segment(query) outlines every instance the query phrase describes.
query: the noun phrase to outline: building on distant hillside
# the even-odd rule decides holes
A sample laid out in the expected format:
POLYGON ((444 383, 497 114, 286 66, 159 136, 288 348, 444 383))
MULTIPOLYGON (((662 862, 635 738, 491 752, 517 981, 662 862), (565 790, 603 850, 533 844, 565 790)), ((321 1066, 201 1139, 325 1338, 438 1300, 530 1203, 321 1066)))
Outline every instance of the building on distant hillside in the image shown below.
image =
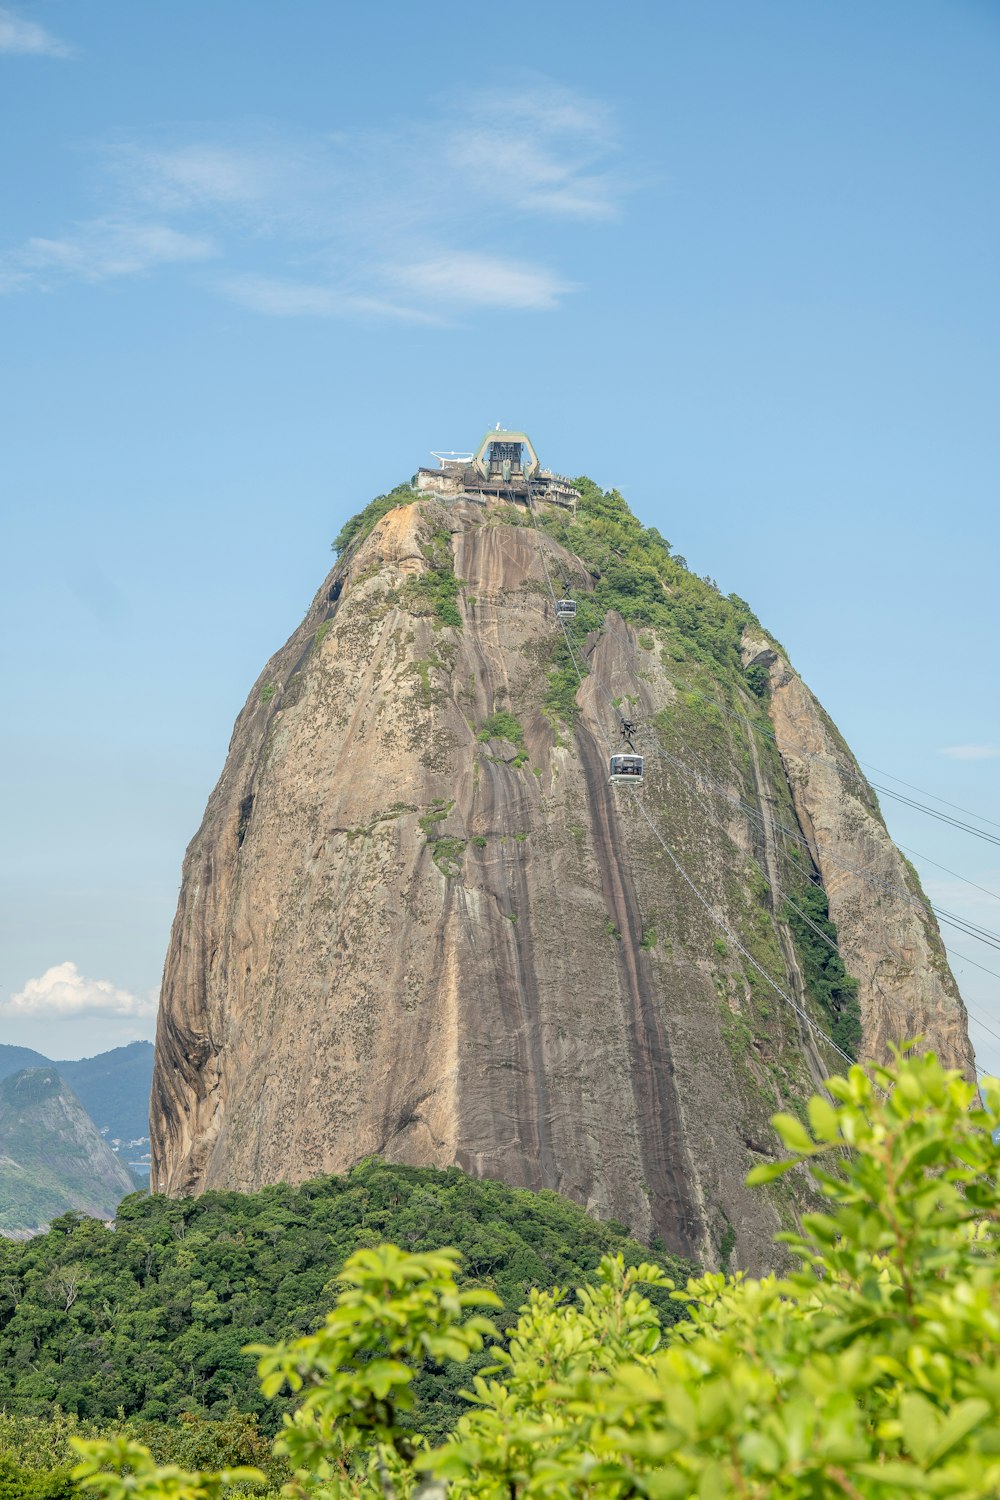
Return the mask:
POLYGON ((433 453, 440 466, 436 469, 422 467, 417 473, 414 486, 420 491, 447 497, 493 495, 525 502, 530 494, 540 499, 575 508, 577 493, 569 479, 542 468, 531 440, 525 432, 503 429, 498 425, 486 433, 477 451, 433 453))

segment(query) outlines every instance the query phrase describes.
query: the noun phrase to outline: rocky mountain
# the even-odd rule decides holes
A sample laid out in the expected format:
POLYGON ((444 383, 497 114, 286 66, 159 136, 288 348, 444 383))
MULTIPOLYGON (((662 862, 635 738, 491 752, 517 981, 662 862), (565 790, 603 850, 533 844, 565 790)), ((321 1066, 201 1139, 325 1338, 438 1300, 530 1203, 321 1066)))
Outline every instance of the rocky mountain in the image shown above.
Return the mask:
POLYGON ((501 494, 430 494, 402 486, 345 527, 338 562, 288 643, 268 662, 237 721, 225 768, 187 855, 162 988, 152 1100, 153 1188, 174 1195, 339 1173, 370 1154, 413 1165, 459 1165, 470 1174, 559 1191, 692 1259, 757 1269, 769 1261, 773 1231, 796 1213, 800 1188, 786 1179, 766 1195, 742 1186, 748 1168, 777 1150, 767 1119, 776 1108, 794 1109, 844 1055, 881 1056, 888 1041, 922 1033, 951 1064, 972 1066, 964 1009, 915 877, 888 837, 875 797, 835 727, 745 603, 692 574, 659 534, 642 527, 619 496, 580 480, 566 498, 529 507, 501 494), (642 787, 608 783, 624 715, 646 760, 642 787), (578 615, 562 630, 549 584, 572 591, 578 615))
POLYGON ((117 1204, 136 1187, 124 1164, 114 1155, 71 1090, 52 1067, 26 1069, 0 1080, 0 1232, 8 1236, 36 1233, 57 1216, 71 1209, 100 1218, 113 1217, 117 1204))

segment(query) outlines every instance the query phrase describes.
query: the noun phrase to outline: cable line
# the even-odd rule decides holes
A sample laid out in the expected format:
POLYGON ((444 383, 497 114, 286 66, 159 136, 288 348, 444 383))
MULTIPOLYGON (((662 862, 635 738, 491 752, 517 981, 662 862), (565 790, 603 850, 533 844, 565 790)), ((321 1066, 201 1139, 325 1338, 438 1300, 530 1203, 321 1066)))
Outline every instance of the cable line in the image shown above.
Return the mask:
MULTIPOLYGON (((763 834, 768 826, 773 835, 777 829, 805 847, 811 856, 812 851, 806 839, 770 818, 761 810, 731 794, 719 784, 708 778, 701 778, 663 750, 654 750, 653 754, 658 757, 666 758, 695 780, 704 779, 718 795, 744 810, 763 834)), ((947 922, 936 909, 930 908, 909 893, 876 881, 862 870, 835 856, 826 853, 825 857, 853 872, 860 874, 868 883, 926 911, 933 910, 935 915, 947 922)), ((985 966, 952 946, 950 951, 955 958, 971 965, 989 976, 1000 979, 1000 973, 985 966)), ((799 874, 803 873, 797 864, 775 838, 776 853, 799 874)))
MULTIPOLYGON (((812 859, 813 851, 808 841, 802 834, 779 823, 761 809, 732 794, 709 775, 700 775, 661 747, 655 747, 652 752, 655 757, 668 760, 690 779, 703 782, 718 794, 745 812, 762 833, 769 827, 778 854, 801 876, 801 870, 780 845, 776 835, 779 831, 806 849, 812 859)), ((955 915, 929 905, 907 891, 887 884, 863 869, 817 846, 817 853, 866 880, 869 885, 935 916, 944 923, 991 946, 997 946, 955 915)), ((951 952, 955 957, 992 977, 1000 979, 1000 974, 952 947, 951 952)), ((612 626, 604 626, 631 647, 631 643, 612 626)), ((688 747, 684 747, 694 760, 700 760, 688 747)), ((748 728, 755 727, 746 719, 748 728)))
POLYGON ((999 828, 1000 823, 976 812, 942 798, 916 785, 906 781, 869 763, 862 761, 858 763, 865 765, 880 775, 886 776, 891 780, 897 781, 901 784, 947 806, 999 828))
POLYGON ((937 810, 927 807, 903 794, 884 787, 871 781, 870 786, 881 795, 891 797, 909 807, 959 830, 969 833, 987 842, 1000 847, 1000 837, 974 827, 937 810))
MULTIPOLYGON (((852 766, 822 753, 794 743, 789 743, 783 748, 832 766, 841 776, 859 783, 863 790, 870 789, 905 803, 910 808, 1000 847, 1000 838, 935 810, 890 789, 868 781, 852 766)), ((748 729, 771 742, 782 755, 775 731, 755 722, 749 716, 673 676, 663 668, 663 674, 674 686, 699 697, 722 712, 746 725, 748 729)), ((984 822, 992 824, 992 820, 927 793, 934 800, 940 801, 984 822)), ((606 622, 601 628, 612 632, 622 639, 621 633, 606 622)), ((889 773, 879 772, 893 780, 902 780, 889 773)))
POLYGON ((972 888, 1000 902, 1000 895, 983 887, 945 866, 925 855, 895 840, 897 848, 904 850, 918 859, 930 864, 956 878, 972 888))
POLYGON ((637 788, 634 792, 635 803, 640 813, 671 860, 677 871, 715 923, 726 935, 742 955, 779 995, 784 1000, 790 1005, 804 1022, 825 1041, 846 1061, 849 1067, 854 1065, 855 1060, 830 1037, 821 1028, 796 1001, 789 996, 771 977, 763 967, 743 945, 725 922, 713 910, 684 869, 655 826, 640 799, 637 788))
MULTIPOLYGON (((815 854, 862 878, 873 888, 935 916, 941 921, 985 944, 1000 951, 1000 934, 968 919, 924 900, 901 888, 885 882, 864 868, 853 864, 822 846, 815 841, 815 854)), ((703 780, 719 795, 754 818, 765 817, 762 811, 725 788, 707 773, 696 771, 661 747, 655 747, 648 753, 667 760, 690 779, 703 780)), ((813 857, 814 846, 803 834, 767 816, 772 832, 781 832, 805 849, 813 857)))
POLYGON ((1000 1041, 1000 1032, 994 1031, 980 1018, 978 1013, 971 1007, 967 1005, 966 1007, 970 1014, 979 1026, 991 1036, 1000 1041))
MULTIPOLYGON (((802 911, 787 893, 775 885, 762 865, 753 855, 746 853, 745 856, 756 869, 776 897, 782 897, 824 943, 839 955, 844 963, 844 956, 839 944, 826 933, 802 911)), ((962 1002, 967 1012, 983 1030, 1000 1041, 1000 1033, 994 1031, 981 1017, 980 1013, 963 998, 962 1002)), ((775 851, 787 860, 799 875, 803 874, 798 866, 793 863, 775 841, 775 851)), ((995 973, 958 954, 965 960, 989 975, 995 973)), ((723 833, 727 832, 721 823, 709 815, 710 819, 723 833)), ((978 1067, 974 1062, 976 1072, 979 1077, 991 1076, 978 1067)), ((763 831, 763 825, 760 821, 757 826, 763 831)), ((749 812, 749 804, 744 804, 749 812)), ((831 1045, 837 1045, 831 1040, 831 1045)), ((1000 974, 993 977, 1000 978, 1000 974)))

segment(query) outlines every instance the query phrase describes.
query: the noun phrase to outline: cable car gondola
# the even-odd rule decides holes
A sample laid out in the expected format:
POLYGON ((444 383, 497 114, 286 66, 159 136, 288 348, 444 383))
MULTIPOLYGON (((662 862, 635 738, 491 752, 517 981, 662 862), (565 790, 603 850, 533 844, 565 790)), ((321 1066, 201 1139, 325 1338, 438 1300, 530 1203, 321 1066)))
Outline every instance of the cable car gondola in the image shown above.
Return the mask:
POLYGON ((642 782, 644 771, 644 757, 636 752, 633 739, 636 727, 634 723, 622 717, 620 721, 620 730, 622 738, 629 750, 612 755, 610 759, 610 782, 615 783, 638 784, 642 782))
POLYGON ((610 782, 615 783, 621 782, 634 784, 643 780, 644 768, 644 759, 641 754, 633 753, 619 753, 612 756, 610 762, 610 782))
POLYGON ((558 619, 571 619, 575 618, 577 611, 577 605, 574 599, 568 598, 556 599, 556 614, 558 619))

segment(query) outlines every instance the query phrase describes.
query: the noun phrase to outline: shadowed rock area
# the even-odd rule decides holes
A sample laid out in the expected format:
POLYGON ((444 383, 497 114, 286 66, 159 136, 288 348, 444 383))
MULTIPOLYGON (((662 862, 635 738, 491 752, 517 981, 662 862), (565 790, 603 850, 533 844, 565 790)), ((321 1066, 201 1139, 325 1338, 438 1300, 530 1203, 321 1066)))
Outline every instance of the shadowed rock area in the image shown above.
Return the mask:
MULTIPOLYGON (((702 619, 745 620, 748 665, 773 647, 752 617, 668 557, 635 626, 607 604, 617 564, 611 543, 622 501, 613 496, 574 517, 543 506, 544 551, 523 505, 423 497, 390 510, 340 558, 290 642, 267 664, 237 722, 224 771, 187 853, 163 983, 152 1100, 153 1189, 175 1195, 340 1173, 370 1154, 413 1165, 450 1165, 527 1188, 549 1187, 695 1260, 758 1269, 771 1259, 771 1236, 796 1213, 796 1185, 749 1193, 744 1174, 776 1150, 768 1115, 801 1101, 839 1061, 820 1036, 832 1023, 810 991, 784 912, 785 895, 822 878, 861 992, 867 1048, 921 1030, 953 1063, 970 1064, 963 1009, 952 981, 928 984, 944 963, 932 918, 906 919, 906 963, 874 1002, 867 974, 881 943, 877 903, 843 899, 831 864, 808 844, 846 802, 842 778, 815 775, 805 791, 781 736, 800 740, 826 719, 806 691, 791 718, 784 659, 753 692, 741 673, 740 633, 701 644, 702 619), (608 756, 618 737, 617 702, 638 722, 647 771, 641 792, 608 784, 608 756), (583 683, 571 679, 544 567, 573 586, 583 683), (761 969, 795 1001, 815 1029, 761 977, 761 969)), ((888 860, 897 859, 870 792, 848 808, 888 860)))

